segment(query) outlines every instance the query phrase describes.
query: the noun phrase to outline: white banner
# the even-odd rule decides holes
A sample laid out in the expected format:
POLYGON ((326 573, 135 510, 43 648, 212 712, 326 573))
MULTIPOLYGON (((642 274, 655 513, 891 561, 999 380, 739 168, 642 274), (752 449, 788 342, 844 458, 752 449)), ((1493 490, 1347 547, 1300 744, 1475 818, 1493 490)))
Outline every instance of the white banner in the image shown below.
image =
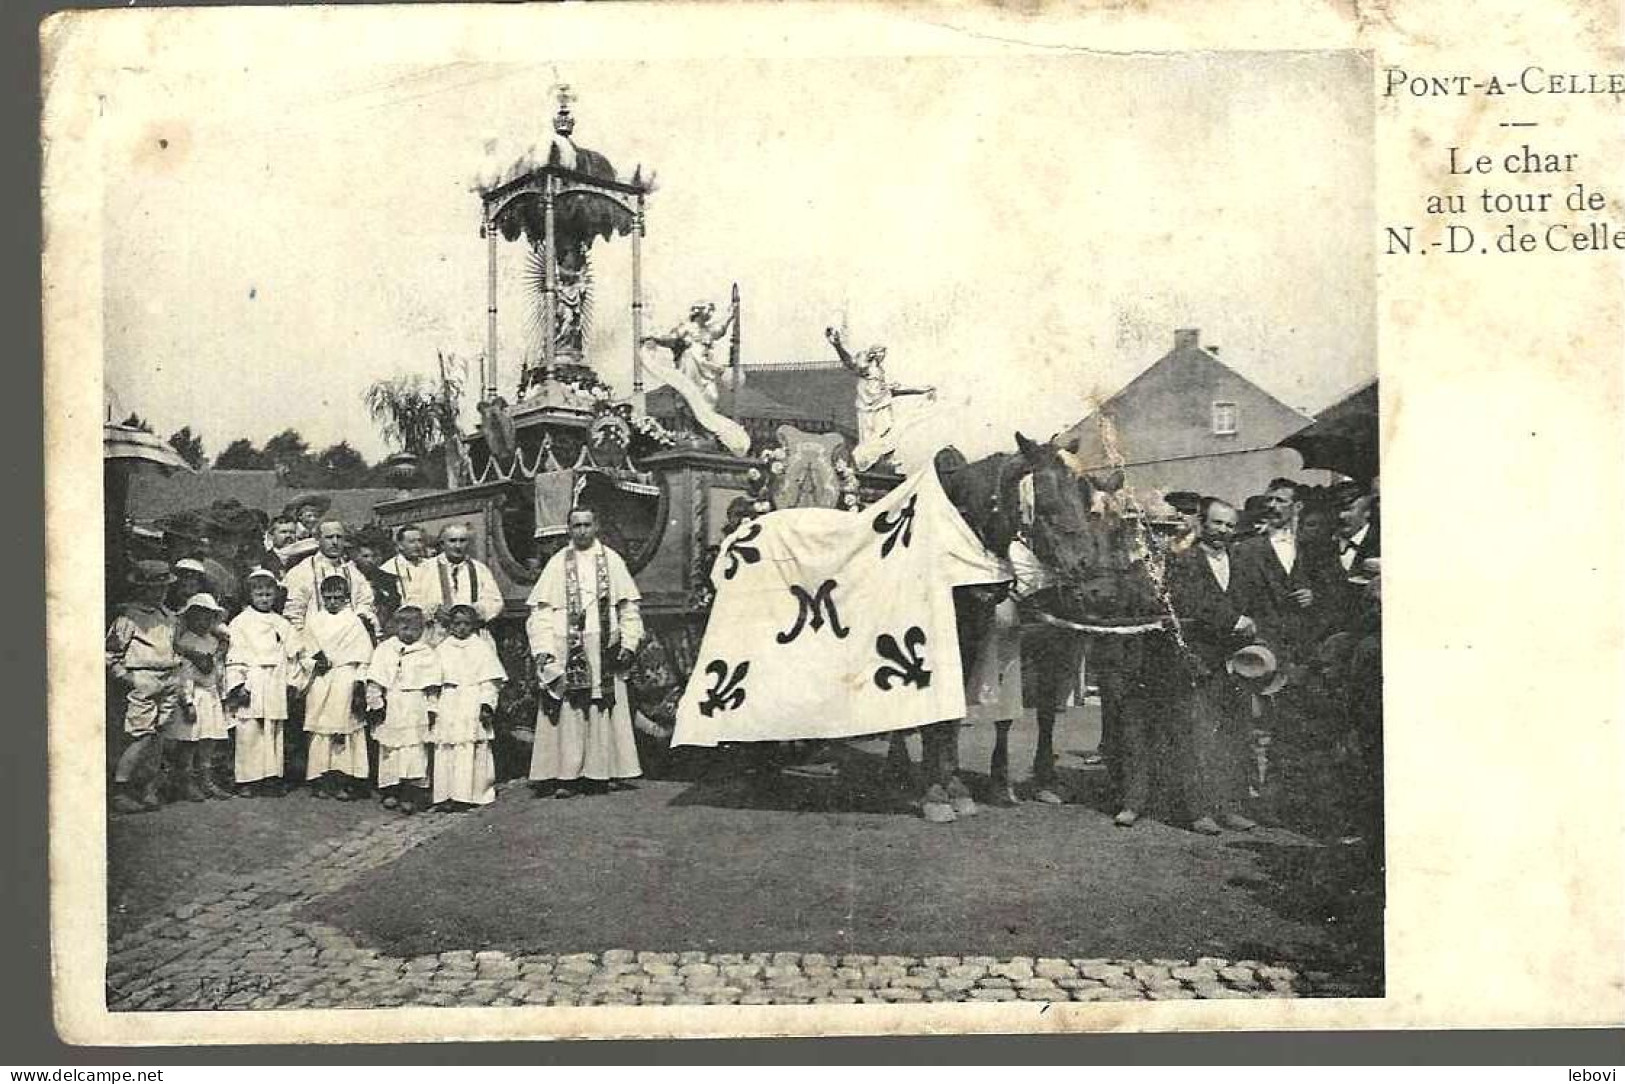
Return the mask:
POLYGON ((747 524, 724 541, 711 579, 717 595, 693 673, 678 709, 674 745, 712 746, 724 742, 835 738, 899 730, 964 716, 966 706, 952 595, 955 585, 1007 581, 1011 567, 987 552, 943 492, 934 470, 923 470, 862 513, 797 508, 771 513, 747 524))

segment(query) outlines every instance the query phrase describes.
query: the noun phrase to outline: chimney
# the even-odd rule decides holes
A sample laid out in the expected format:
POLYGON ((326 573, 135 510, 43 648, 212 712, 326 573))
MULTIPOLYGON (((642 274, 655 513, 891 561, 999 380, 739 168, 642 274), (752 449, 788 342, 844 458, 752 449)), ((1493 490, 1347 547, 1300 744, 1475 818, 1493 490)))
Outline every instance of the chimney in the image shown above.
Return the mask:
POLYGON ((1189 348, 1197 348, 1199 344, 1199 329, 1191 328, 1184 328, 1175 330, 1174 350, 1179 350, 1189 348))

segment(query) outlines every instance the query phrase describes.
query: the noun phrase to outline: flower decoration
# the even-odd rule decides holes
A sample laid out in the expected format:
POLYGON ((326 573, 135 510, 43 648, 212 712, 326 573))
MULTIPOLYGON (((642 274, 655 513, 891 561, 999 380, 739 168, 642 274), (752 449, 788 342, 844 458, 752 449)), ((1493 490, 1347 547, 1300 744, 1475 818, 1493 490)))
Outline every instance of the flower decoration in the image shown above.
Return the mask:
MULTIPOLYGON (((677 442, 676 436, 655 418, 647 415, 635 415, 630 418, 634 433, 640 438, 661 448, 670 448, 675 446, 677 442)), ((631 408, 628 403, 628 414, 631 408)))

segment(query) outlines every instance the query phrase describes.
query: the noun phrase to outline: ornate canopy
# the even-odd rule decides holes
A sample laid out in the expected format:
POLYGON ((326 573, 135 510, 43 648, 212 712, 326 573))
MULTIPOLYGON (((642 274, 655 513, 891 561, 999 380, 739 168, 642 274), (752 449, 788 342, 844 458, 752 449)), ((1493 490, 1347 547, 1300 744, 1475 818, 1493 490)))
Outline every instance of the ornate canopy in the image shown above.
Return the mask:
POLYGON ((508 242, 523 237, 538 246, 546 235, 546 195, 552 195, 556 250, 561 252, 595 240, 628 235, 636 225, 636 198, 650 192, 639 167, 628 181, 620 180, 612 163, 603 154, 573 143, 574 120, 568 88, 561 88, 559 109, 553 120, 554 133, 543 161, 520 161, 507 171, 507 179, 480 190, 486 218, 508 242))
POLYGON ((518 384, 521 399, 532 386, 544 387, 557 360, 578 364, 585 359, 591 280, 588 253, 595 240, 630 235, 632 251, 632 304, 633 398, 641 414, 643 391, 639 344, 642 338, 641 265, 644 201, 652 188, 639 167, 628 180, 621 180, 605 155, 576 145, 571 138, 575 123, 570 107, 573 96, 568 87, 561 85, 553 135, 544 156, 530 154, 476 189, 482 201, 481 233, 488 245, 487 349, 481 372, 482 397, 489 402, 497 397, 497 238, 516 241, 523 235, 540 266, 541 365, 523 367, 518 384), (540 375, 535 383, 528 378, 533 368, 540 375))

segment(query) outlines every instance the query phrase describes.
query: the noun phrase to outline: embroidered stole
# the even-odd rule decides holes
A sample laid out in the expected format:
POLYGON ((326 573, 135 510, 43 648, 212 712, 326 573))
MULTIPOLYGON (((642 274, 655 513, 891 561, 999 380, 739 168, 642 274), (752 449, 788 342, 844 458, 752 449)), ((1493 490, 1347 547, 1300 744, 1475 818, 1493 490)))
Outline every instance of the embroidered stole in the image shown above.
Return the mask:
POLYGON ((596 615, 599 627, 601 691, 595 699, 592 695, 593 687, 591 670, 585 647, 585 626, 587 617, 582 598, 577 556, 574 551, 566 551, 565 579, 567 611, 567 653, 565 662, 564 685, 565 698, 578 708, 585 708, 590 701, 608 707, 614 705, 614 683, 610 668, 613 657, 610 621, 610 592, 608 562, 604 550, 599 548, 595 563, 596 615))
MULTIPOLYGON (((454 604, 454 597, 447 562, 436 561, 442 594, 443 604, 448 608, 454 604)), ((463 565, 470 574, 471 603, 477 603, 479 598, 478 576, 471 561, 464 561, 463 565)))

